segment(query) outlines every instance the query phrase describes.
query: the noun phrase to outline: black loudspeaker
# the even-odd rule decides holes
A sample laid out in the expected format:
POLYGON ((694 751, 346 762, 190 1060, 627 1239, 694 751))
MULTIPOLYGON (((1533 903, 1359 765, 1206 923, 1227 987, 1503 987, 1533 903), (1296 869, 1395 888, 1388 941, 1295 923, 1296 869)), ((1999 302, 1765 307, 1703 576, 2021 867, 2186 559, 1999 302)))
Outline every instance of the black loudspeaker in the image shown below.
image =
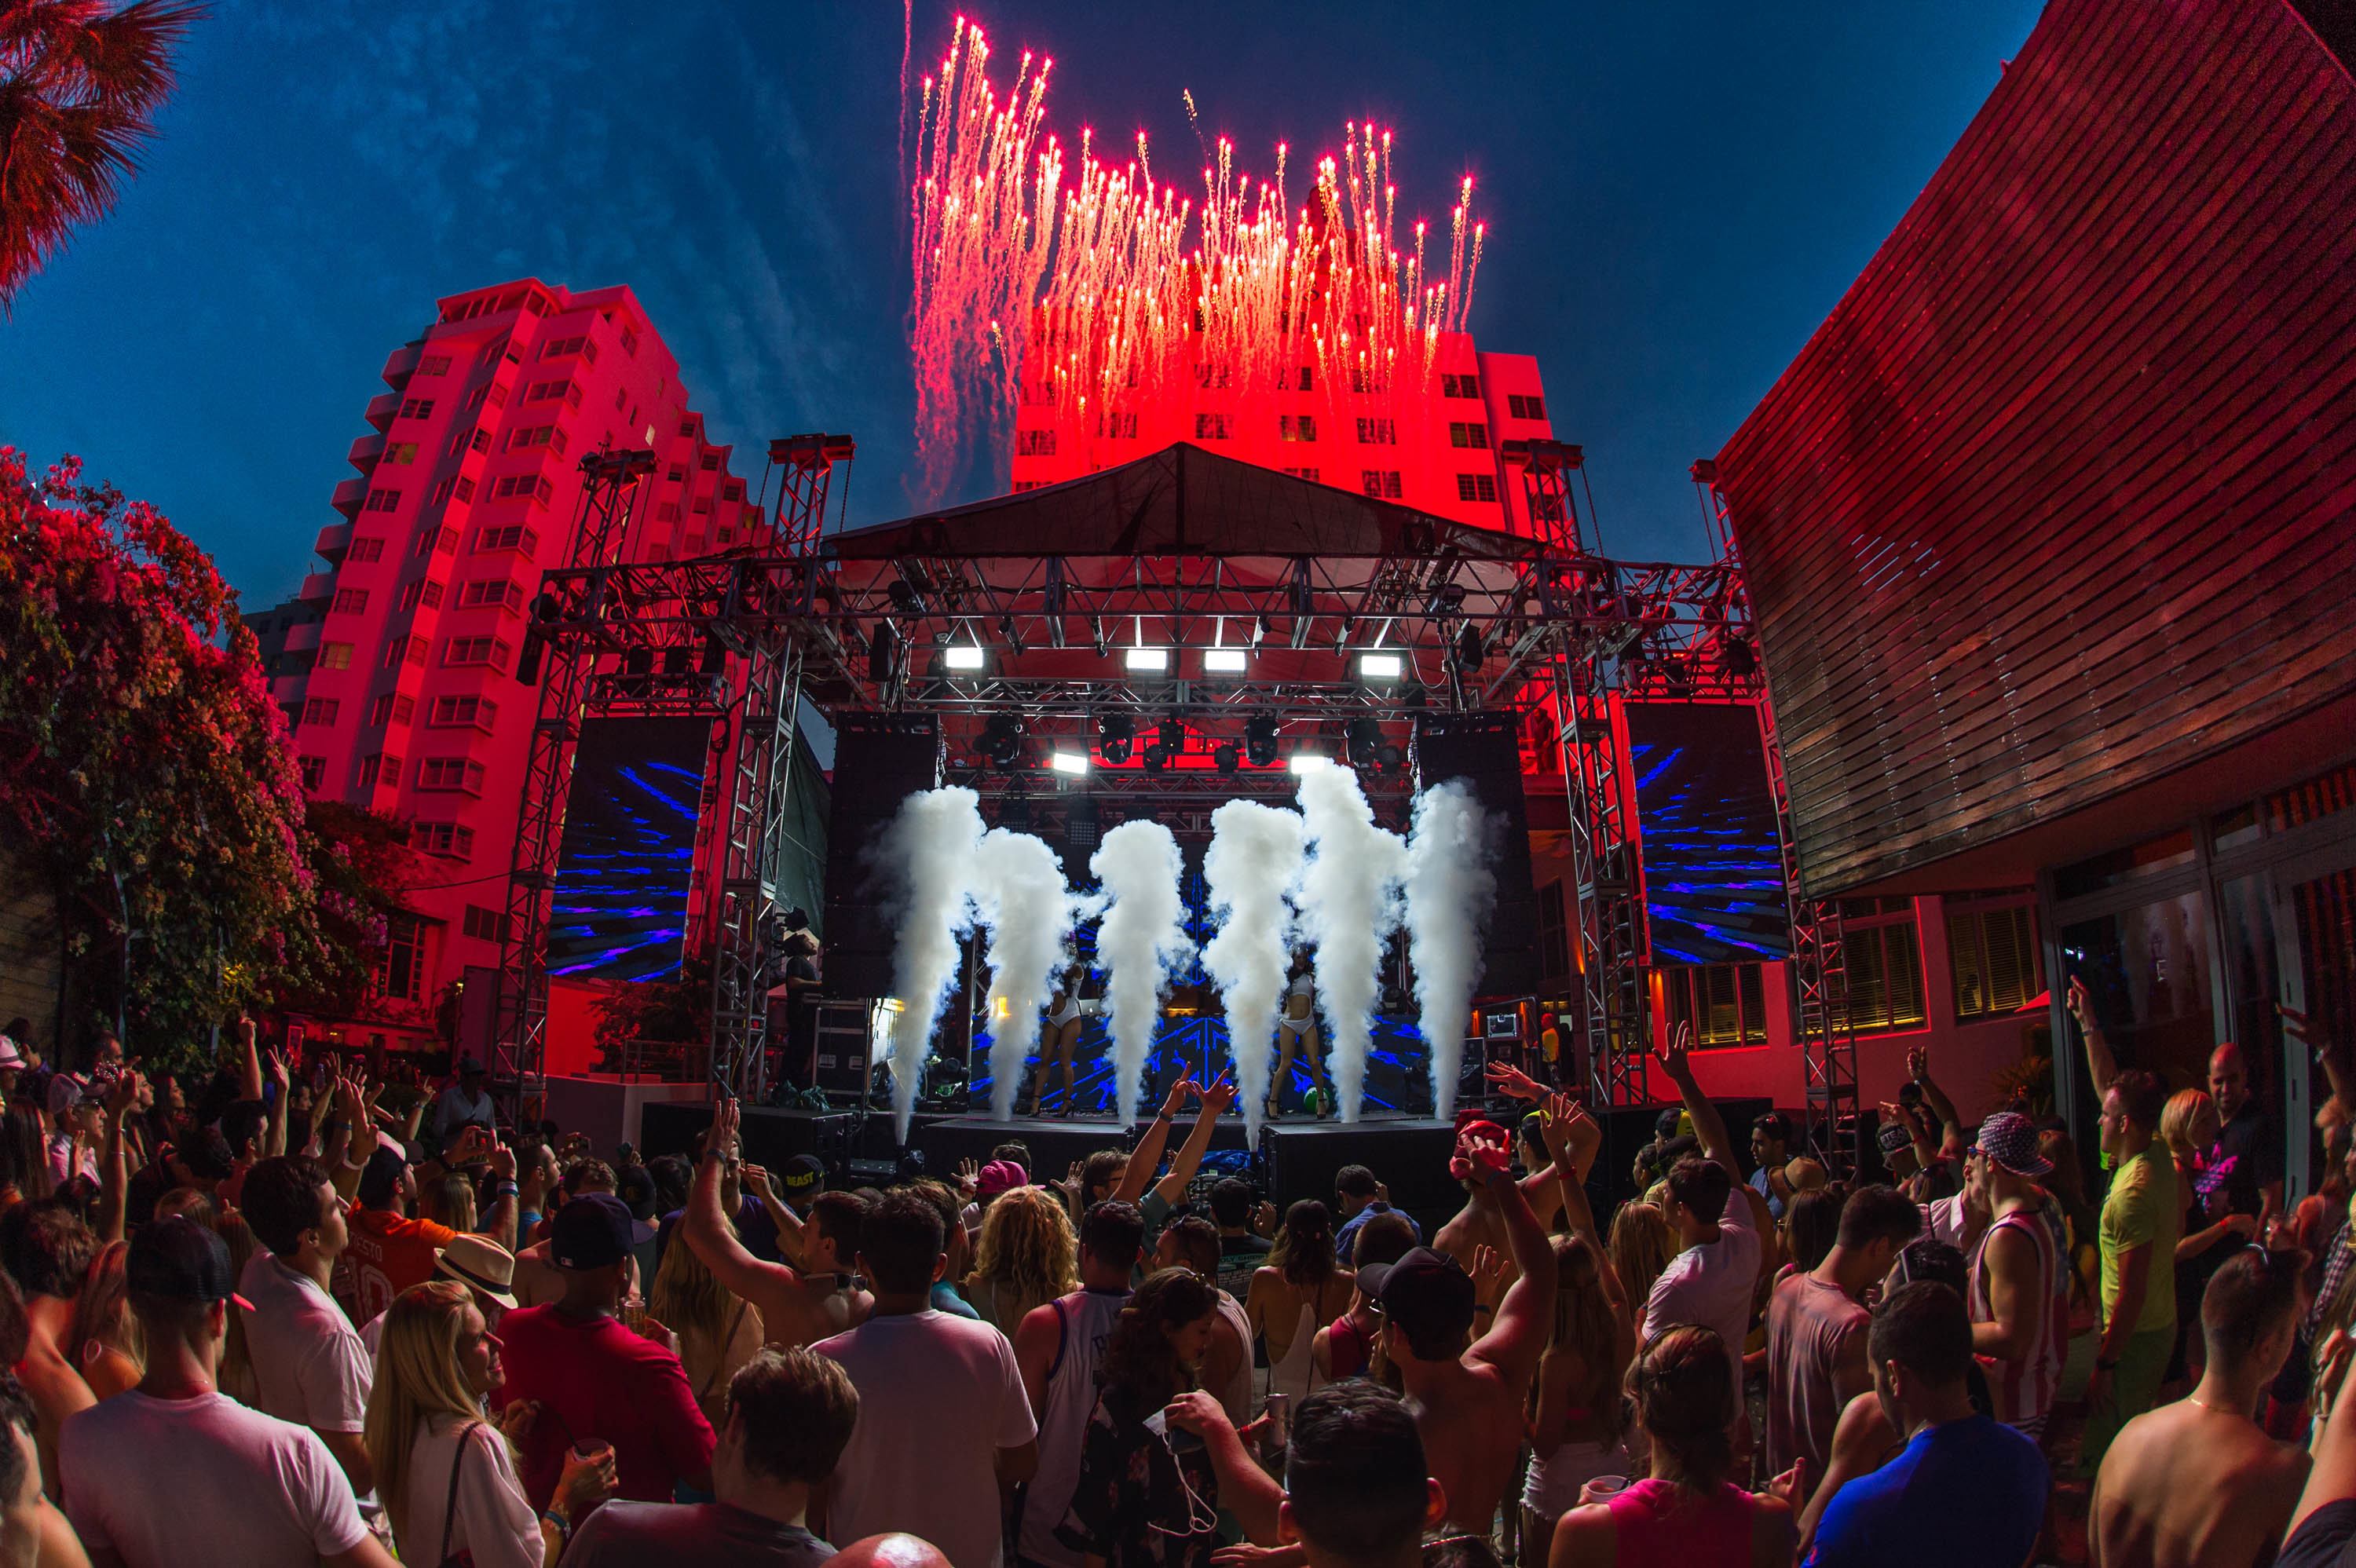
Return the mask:
MULTIPOLYGON (((831 1172, 841 1172, 851 1158, 854 1115, 849 1112, 821 1113, 744 1105, 742 1114, 740 1139, 744 1159, 776 1173, 790 1159, 804 1153, 819 1157, 831 1172)), ((649 1158, 674 1153, 693 1157, 695 1139, 710 1125, 714 1109, 710 1104, 652 1103, 644 1107, 642 1120, 643 1154, 649 1158)))
POLYGON ((1483 971, 1477 988, 1480 995, 1496 997, 1528 996, 1538 987, 1537 920, 1515 718, 1511 713, 1485 710, 1461 714, 1425 712, 1417 714, 1413 739, 1418 791, 1459 778, 1468 783, 1496 825, 1495 901, 1483 943, 1483 971))
POLYGON ((1335 1202, 1333 1177, 1345 1165, 1367 1166, 1388 1189, 1392 1205, 1413 1212, 1420 1222, 1435 1212, 1443 1218, 1463 1205, 1463 1191, 1448 1172, 1456 1137, 1455 1123, 1417 1119, 1362 1123, 1269 1124, 1263 1128, 1261 1150, 1269 1193, 1280 1212, 1292 1201, 1313 1198, 1332 1207, 1335 1202))
POLYGON ((825 880, 823 979, 827 995, 847 997, 873 997, 890 995, 895 933, 876 880, 871 856, 906 795, 940 785, 942 775, 942 738, 936 715, 854 711, 839 715, 825 880))
MULTIPOLYGON (((1643 1196, 1634 1189, 1633 1164, 1636 1154, 1657 1137, 1657 1125, 1665 1113, 1682 1109, 1675 1104, 1590 1109, 1603 1134, 1602 1147, 1585 1183, 1598 1218, 1605 1221, 1622 1203, 1643 1196)), ((1772 1108, 1772 1101, 1762 1097, 1713 1099, 1712 1103, 1725 1122, 1740 1167, 1740 1178, 1747 1181, 1754 1168, 1750 1156, 1751 1127, 1755 1119, 1772 1108)))

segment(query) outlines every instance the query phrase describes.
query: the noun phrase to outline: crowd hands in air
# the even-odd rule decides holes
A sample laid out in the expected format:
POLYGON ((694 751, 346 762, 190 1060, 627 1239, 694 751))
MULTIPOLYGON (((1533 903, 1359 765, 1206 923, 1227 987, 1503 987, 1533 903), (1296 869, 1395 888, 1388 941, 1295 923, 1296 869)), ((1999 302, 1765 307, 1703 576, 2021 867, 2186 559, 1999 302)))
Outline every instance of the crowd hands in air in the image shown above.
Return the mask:
POLYGON ((501 1126, 476 1063, 438 1091, 263 1053, 245 1025, 201 1085, 139 1072, 109 1039, 80 1078, 0 1042, 0 1333, 15 1374, 0 1382, 0 1564, 476 1563, 480 1568, 700 1562, 926 1568, 1365 1568, 1631 1565, 2340 1563, 2356 1533, 2356 1398, 2343 1398, 2356 1297, 2345 1065, 2302 1016, 2283 1017, 2329 1074, 2324 1189, 2285 1211, 2281 1147, 2231 1046, 2176 1095, 2115 1059, 2083 992, 2072 987, 2107 1174, 2090 1181, 2066 1131, 2007 1107, 1966 1128, 1920 1050, 1879 1123, 1889 1183, 1847 1188, 1775 1113, 1751 1126, 1747 1161, 1695 1079, 1682 1027, 1659 1056, 1680 1103, 1634 1159, 1634 1196, 1599 1217, 1589 1197, 1604 1132, 1577 1101, 1501 1062, 1489 1082, 1519 1119, 1463 1118, 1449 1158, 1454 1212, 1409 1215, 1372 1169, 1344 1167, 1332 1196, 1290 1202, 1202 1168, 1233 1085, 1180 1081, 1135 1139, 1043 1179, 1020 1141, 937 1179, 907 1167, 889 1188, 837 1187, 808 1155, 768 1168, 743 1158, 741 1108, 723 1101, 692 1157, 602 1153, 549 1124, 501 1126))

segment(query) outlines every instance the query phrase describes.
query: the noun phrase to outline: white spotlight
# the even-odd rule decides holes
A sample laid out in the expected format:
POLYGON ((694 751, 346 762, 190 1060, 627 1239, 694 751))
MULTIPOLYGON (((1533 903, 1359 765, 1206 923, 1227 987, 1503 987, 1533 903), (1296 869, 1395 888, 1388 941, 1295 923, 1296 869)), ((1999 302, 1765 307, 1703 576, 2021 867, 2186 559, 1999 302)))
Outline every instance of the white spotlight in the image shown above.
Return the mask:
POLYGON ((1129 670, 1164 672, 1170 667, 1170 650, 1162 647, 1130 646, 1125 650, 1125 666, 1129 670))
POLYGON ((1359 676, 1364 680, 1397 679, 1404 672, 1402 656, 1394 653, 1366 652, 1359 656, 1359 676))
POLYGON ((979 670, 985 667, 986 656, 984 648, 972 644, 950 644, 944 650, 944 662, 948 668, 958 670, 979 670))
POLYGON ((1294 752, 1288 760, 1288 770, 1297 775, 1312 772, 1331 765, 1331 759, 1317 753, 1303 752, 1294 752))
POLYGON ((1058 751, 1051 753, 1050 764, 1054 771, 1067 774, 1084 774, 1089 771, 1089 760, 1085 754, 1058 751))
POLYGON ((1202 650, 1202 667, 1205 673, 1245 673, 1248 667, 1248 654, 1242 648, 1214 647, 1202 650))

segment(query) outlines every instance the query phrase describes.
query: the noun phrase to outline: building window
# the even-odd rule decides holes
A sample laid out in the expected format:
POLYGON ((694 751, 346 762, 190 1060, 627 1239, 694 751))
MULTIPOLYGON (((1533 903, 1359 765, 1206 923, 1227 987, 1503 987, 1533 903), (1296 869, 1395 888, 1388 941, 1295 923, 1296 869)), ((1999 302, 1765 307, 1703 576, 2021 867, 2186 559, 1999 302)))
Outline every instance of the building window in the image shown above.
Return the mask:
POLYGON ((1056 401, 1055 387, 1052 380, 1024 381, 1021 386, 1020 400, 1022 405, 1033 407, 1051 406, 1056 401))
POLYGON ((403 419, 426 419, 431 417, 435 403, 433 399, 412 398, 407 400, 402 404, 397 417, 403 419))
POLYGON ((1480 397, 1479 379, 1477 375, 1455 375, 1443 373, 1440 377, 1441 394, 1444 398, 1472 400, 1480 397))
POLYGON ((723 486, 722 498, 731 503, 740 503, 742 498, 743 482, 732 480, 723 486))
POLYGON ((693 438, 697 432, 696 420, 691 416, 681 420, 678 434, 683 438, 693 438))
POLYGON ((394 510, 399 505, 401 493, 398 489, 381 488, 372 488, 369 493, 363 510, 387 512, 394 510))
POLYGON ((1056 453, 1056 432, 1052 429, 1037 430, 1019 430, 1017 433, 1016 454, 1020 456, 1054 456, 1056 453))
POLYGON ((331 727, 335 724, 340 706, 337 699, 312 697, 306 700, 302 710, 301 724, 305 727, 331 727))
POLYGON ((670 482, 682 483, 686 480, 688 472, 685 464, 674 464, 669 466, 667 477, 670 482))
POLYGON ((340 614, 358 614, 365 612, 369 597, 368 591, 358 589, 342 589, 336 593, 332 602, 332 612, 340 614))
POLYGON ((700 464, 701 468, 705 471, 717 471, 721 463, 721 454, 718 451, 705 452, 701 456, 700 464))
POLYGON ((634 357, 638 341, 637 334, 629 327, 626 326, 620 329, 619 340, 626 355, 634 357))
POLYGON ((1105 413, 1098 416, 1097 432, 1099 437, 1113 439, 1136 439, 1138 415, 1132 411, 1105 413))
POLYGON ((530 555, 536 553, 537 536, 535 531, 520 525, 509 525, 502 527, 487 527, 478 530, 475 553, 485 553, 512 549, 530 555))
POLYGON ((422 359, 416 372, 420 375, 437 377, 447 373, 452 361, 448 356, 429 356, 422 359))
POLYGON ((1388 391, 1387 374, 1363 366, 1353 365, 1349 379, 1352 392, 1363 394, 1383 394, 1388 391))
POLYGON ((543 507, 549 504, 552 496, 552 485, 544 476, 537 474, 522 474, 503 476, 495 483, 492 499, 526 497, 543 507))
POLYGON ((1357 439, 1361 443, 1375 444, 1396 444, 1395 424, 1391 419, 1361 417, 1356 420, 1357 439))
POLYGON ((657 508, 656 520, 660 523, 677 523, 680 516, 679 508, 676 503, 661 503, 657 508))
POLYGON ((301 787, 307 792, 316 792, 323 784, 326 762, 325 757, 314 756, 298 757, 298 767, 301 787))
POLYGON ((1489 445, 1488 432, 1485 423, 1474 421, 1451 421, 1450 428, 1451 444, 1455 447, 1486 450, 1489 445))
POLYGON ((408 664, 422 666, 427 662, 427 649, 426 639, 421 636, 394 637, 387 644, 381 667, 392 668, 405 659, 408 664))
POLYGON ((413 464, 417 456, 418 447, 416 442, 393 443, 385 448, 380 458, 380 464, 404 465, 413 464))
POLYGON ((2000 900, 1947 901, 1946 918, 1956 1019, 1959 1022, 2013 1014, 2044 989, 2034 892, 2026 890, 2000 900))
POLYGON ((1224 389, 1231 385, 1232 367, 1223 362, 1197 362, 1194 367, 1198 388, 1205 389, 1224 389))
POLYGON ((1314 415, 1280 415, 1279 419, 1280 440, 1289 442, 1314 443, 1317 439, 1314 415))
POLYGON ((1403 496, 1401 475, 1399 471, 1363 470, 1361 474, 1363 494, 1370 497, 1398 499, 1403 496))
POLYGON ((1282 470, 1287 475, 1305 480, 1312 483, 1321 483, 1321 470, 1314 467, 1287 467, 1282 470))
POLYGON ((449 476, 439 481, 429 496, 429 506, 441 506, 448 500, 454 492, 457 480, 456 476, 449 476))
POLYGON ((552 400, 563 397, 572 384, 568 380, 558 379, 530 383, 523 402, 552 400))
POLYGON ((470 904, 466 907, 463 924, 464 934, 468 937, 491 942, 505 942, 509 917, 505 912, 470 904))
POLYGON ((1036 480, 1018 480, 1013 483, 1013 493, 1021 493, 1045 487, 1047 482, 1036 480))
POLYGON ((347 554, 347 562, 356 564, 371 563, 380 560, 384 541, 380 537, 369 536, 351 539, 347 554))
POLYGON ((504 579, 470 581, 462 588, 460 608, 495 607, 520 612, 523 597, 521 587, 511 579, 504 579))
POLYGON ((543 346, 540 357, 544 359, 555 358, 578 354, 593 365, 595 361, 597 351, 594 344, 583 336, 573 336, 552 339, 543 346))
POLYGON ((496 716, 497 707, 491 700, 473 696, 446 696, 435 699, 430 712, 429 724, 435 726, 456 726, 472 727, 489 733, 496 716))
POLYGON ((471 859, 474 837, 473 829, 461 824, 416 822, 411 826, 411 847, 422 852, 460 859, 471 859))
POLYGON ((1563 882, 1557 880, 1540 886, 1537 903, 1539 951, 1542 976, 1548 978, 1567 978, 1575 973, 1570 949, 1563 882))
POLYGON ((502 670, 508 667, 510 649, 503 640, 489 636, 452 637, 446 645, 444 665, 450 667, 471 666, 487 666, 502 670))
POLYGON ((359 765, 359 784, 361 788, 374 788, 380 783, 387 788, 397 788, 403 760, 398 755, 379 752, 363 758, 359 765))
POLYGON ((1457 488, 1460 501, 1494 503, 1498 499, 1494 479, 1493 475, 1458 475, 1457 488))
POLYGON ((327 669, 344 669, 350 667, 354 645, 350 643, 327 643, 321 650, 319 667, 327 669))
POLYGON ((1762 965, 1743 963, 1662 970, 1672 1024, 1690 1025, 1697 1048, 1718 1049, 1766 1045, 1768 1040, 1762 965))
POLYGON ((1546 417, 1542 397, 1534 395, 1508 394, 1509 413, 1513 418, 1542 421, 1546 417))
POLYGON ((709 514, 711 510, 711 501, 709 496, 697 497, 692 505, 692 512, 701 515, 709 514))
POLYGON ((464 793, 477 795, 481 794, 482 764, 463 757, 450 758, 431 758, 421 761, 414 785, 420 791, 464 793))
POLYGON ((1230 415, 1221 412, 1198 412, 1195 419, 1195 439, 1225 441, 1230 439, 1230 415))
POLYGON ((507 450, 513 451, 547 446, 562 456, 565 452, 568 443, 563 432, 553 424, 533 427, 523 427, 511 432, 507 443, 507 450))
POLYGON ((1917 929, 1911 898, 1842 899, 1840 906, 1843 933, 1841 949, 1848 993, 1847 1018, 1849 1029, 1860 1034, 1915 1029, 1927 1024, 1917 929))
POLYGON ((387 999, 416 1001, 420 998, 423 987, 424 924, 416 915, 397 912, 388 921, 387 944, 376 972, 378 995, 387 999))
POLYGON ((382 693, 372 700, 369 721, 372 726, 382 727, 390 724, 406 727, 412 722, 413 716, 413 699, 404 695, 382 693))

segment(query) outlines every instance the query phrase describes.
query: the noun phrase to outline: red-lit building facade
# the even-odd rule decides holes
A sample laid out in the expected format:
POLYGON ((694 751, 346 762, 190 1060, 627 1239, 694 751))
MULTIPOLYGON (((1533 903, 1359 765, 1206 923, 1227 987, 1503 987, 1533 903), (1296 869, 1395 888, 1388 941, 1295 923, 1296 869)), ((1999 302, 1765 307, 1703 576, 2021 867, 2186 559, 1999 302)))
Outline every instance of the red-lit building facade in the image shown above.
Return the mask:
POLYGON ((336 486, 331 504, 343 519, 321 529, 314 548, 327 566, 306 577, 297 601, 258 614, 276 699, 290 717, 305 789, 400 818, 427 869, 391 935, 368 1019, 319 1021, 350 1045, 417 1043, 434 1035, 434 1009, 471 965, 497 970, 507 882, 538 691, 516 679, 529 603, 543 570, 567 563, 581 496, 580 459, 603 446, 653 448, 661 464, 626 530, 623 559, 658 561, 724 549, 760 536, 766 517, 731 465, 731 448, 710 443, 669 351, 628 288, 570 291, 527 279, 444 297, 425 334, 392 351, 348 459, 358 475, 336 486))

